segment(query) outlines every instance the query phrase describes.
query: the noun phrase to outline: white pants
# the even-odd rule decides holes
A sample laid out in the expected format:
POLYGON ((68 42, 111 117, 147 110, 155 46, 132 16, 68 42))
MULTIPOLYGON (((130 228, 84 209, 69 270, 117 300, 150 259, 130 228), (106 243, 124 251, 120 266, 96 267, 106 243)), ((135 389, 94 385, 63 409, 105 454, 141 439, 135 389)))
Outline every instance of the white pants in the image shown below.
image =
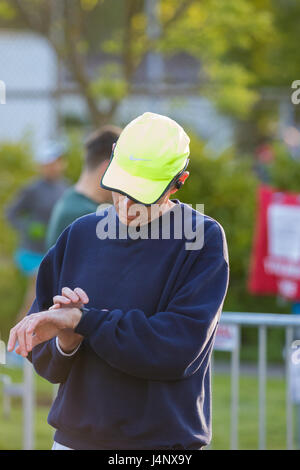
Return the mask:
POLYGON ((58 443, 54 441, 52 448, 52 450, 74 450, 70 448, 58 443))

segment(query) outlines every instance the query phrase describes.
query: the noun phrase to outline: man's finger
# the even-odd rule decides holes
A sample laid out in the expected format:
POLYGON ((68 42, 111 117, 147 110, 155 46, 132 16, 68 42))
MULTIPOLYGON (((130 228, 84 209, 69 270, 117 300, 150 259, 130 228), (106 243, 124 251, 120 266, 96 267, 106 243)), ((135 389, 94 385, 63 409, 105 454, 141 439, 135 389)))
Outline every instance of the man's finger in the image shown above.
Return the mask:
POLYGON ((89 301, 89 299, 85 291, 79 287, 76 287, 74 290, 79 297, 82 302, 84 303, 88 303, 89 301))
POLYGON ((25 317, 10 330, 9 341, 8 339, 8 344, 7 348, 9 352, 13 351, 15 347, 17 339, 17 331, 25 321, 26 321, 27 317, 25 317))
POLYGON ((74 291, 67 287, 63 287, 65 288, 62 288, 62 292, 63 296, 65 296, 74 302, 78 302, 79 301, 79 297, 78 296, 74 291))
POLYGON ((58 303, 65 304, 69 304, 71 303, 71 299, 65 296, 59 295, 57 295, 53 297, 53 302, 54 304, 58 303))
POLYGON ((34 333, 34 332, 37 326, 49 321, 49 317, 46 312, 44 314, 44 312, 40 315, 38 315, 31 319, 31 321, 26 325, 26 329, 29 335, 30 334, 34 333))
POLYGON ((25 338, 27 351, 31 351, 32 349, 32 339, 34 331, 36 320, 32 319, 27 323, 27 327, 25 331, 25 338))
POLYGON ((72 302, 70 298, 62 295, 56 295, 53 299, 54 305, 55 303, 70 304, 72 302))
POLYGON ((60 308, 60 304, 58 302, 57 304, 53 304, 51 307, 50 306, 48 310, 51 310, 60 308))
POLYGON ((7 350, 10 352, 14 350, 16 343, 17 337, 15 328, 12 328, 10 331, 9 339, 8 341, 7 350))
POLYGON ((26 346, 27 352, 31 351, 32 350, 35 336, 34 333, 37 327, 46 322, 49 321, 47 314, 44 313, 43 315, 40 315, 33 318, 27 323, 25 333, 26 346))
POLYGON ((61 304, 60 303, 56 303, 50 307, 49 306, 49 310, 52 310, 61 308, 61 304))
POLYGON ((25 357, 27 356, 26 339, 25 335, 26 327, 26 323, 25 323, 17 329, 17 338, 21 352, 21 354, 24 358, 25 357))

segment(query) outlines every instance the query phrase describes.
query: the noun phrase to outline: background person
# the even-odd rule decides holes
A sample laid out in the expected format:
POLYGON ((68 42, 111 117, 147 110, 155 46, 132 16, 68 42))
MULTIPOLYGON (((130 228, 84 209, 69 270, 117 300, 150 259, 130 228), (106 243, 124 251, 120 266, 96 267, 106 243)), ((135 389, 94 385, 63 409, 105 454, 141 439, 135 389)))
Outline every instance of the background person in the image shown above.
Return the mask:
POLYGON ((90 135, 85 144, 85 158, 83 170, 77 183, 66 191, 56 204, 53 210, 47 232, 47 247, 54 245, 59 236, 68 225, 78 218, 89 213, 95 212, 100 203, 112 203, 111 192, 99 187, 99 182, 103 175, 107 167, 111 153, 112 146, 117 140, 120 134, 121 129, 115 126, 104 126, 90 135))
POLYGON ((65 152, 65 146, 60 143, 53 141, 46 141, 38 152, 35 159, 38 165, 38 169, 40 177, 24 187, 14 200, 6 210, 6 216, 11 225, 17 230, 19 237, 18 247, 15 253, 14 258, 17 266, 29 279, 28 286, 23 305, 20 312, 19 316, 22 317, 27 313, 34 298, 35 292, 36 273, 46 251, 46 244, 45 240, 47 227, 53 207, 59 198, 61 197, 68 186, 67 182, 63 177, 64 165, 63 156, 65 152))

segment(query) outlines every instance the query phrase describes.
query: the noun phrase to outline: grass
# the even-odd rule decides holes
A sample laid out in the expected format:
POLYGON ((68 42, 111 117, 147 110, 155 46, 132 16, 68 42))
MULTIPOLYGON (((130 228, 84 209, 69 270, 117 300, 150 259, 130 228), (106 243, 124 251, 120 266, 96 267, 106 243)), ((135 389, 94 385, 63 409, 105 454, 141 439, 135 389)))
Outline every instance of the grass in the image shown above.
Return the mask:
MULTIPOLYGON (((54 430, 47 422, 47 416, 51 405, 53 393, 53 386, 45 380, 35 374, 35 385, 37 406, 35 412, 35 448, 41 450, 50 449, 52 445, 54 430)), ((3 417, 3 412, 1 404, 0 406, 0 450, 9 450, 22 449, 23 416, 22 409, 22 398, 14 397, 11 402, 11 415, 8 419, 3 417)), ((7 374, 11 376, 13 384, 22 380, 22 370, 14 368, 2 367, 0 373, 7 374)), ((0 405, 2 402, 2 387, 0 393, 0 405)))
MULTIPOLYGON (((256 377, 241 376, 239 392, 240 399, 239 416, 239 448, 245 450, 258 449, 258 382, 256 377)), ((286 444, 285 399, 285 381, 280 378, 269 378, 267 382, 266 417, 266 445, 267 449, 286 449, 286 444)), ((230 379, 228 375, 218 375, 214 375, 213 384, 213 432, 212 449, 230 449, 230 379)))
MULTIPOLYGON (((256 377, 241 376, 240 383, 239 435, 239 449, 258 449, 258 383, 256 377)), ((280 378, 272 378, 267 381, 267 399, 266 403, 267 411, 267 449, 286 449, 285 400, 285 381, 280 378)), ((213 377, 213 439, 211 447, 215 450, 220 449, 229 449, 230 443, 230 379, 228 375, 218 374, 213 377)), ((52 400, 53 386, 40 377, 36 376, 35 380, 37 403, 35 418, 35 449, 51 449, 54 430, 47 423, 47 416, 52 400)), ((2 411, 2 387, 0 393, 0 450, 22 449, 22 404, 19 398, 12 399, 12 411, 9 419, 4 419, 2 411)), ((20 369, 12 369, 6 367, 0 369, 0 373, 9 374, 14 382, 20 381, 22 377, 20 369)))

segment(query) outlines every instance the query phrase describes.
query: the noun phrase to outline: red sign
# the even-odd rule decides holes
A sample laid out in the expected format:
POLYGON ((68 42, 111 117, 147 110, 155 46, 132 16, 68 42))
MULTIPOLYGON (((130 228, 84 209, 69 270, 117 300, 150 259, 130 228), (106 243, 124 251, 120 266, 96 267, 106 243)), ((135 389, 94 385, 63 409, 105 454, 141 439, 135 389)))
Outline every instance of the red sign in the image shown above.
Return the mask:
POLYGON ((259 190, 259 200, 258 213, 251 264, 249 283, 249 289, 251 293, 260 294, 277 293, 286 298, 292 300, 300 300, 300 194, 283 192, 274 189, 267 186, 262 186, 259 190))

